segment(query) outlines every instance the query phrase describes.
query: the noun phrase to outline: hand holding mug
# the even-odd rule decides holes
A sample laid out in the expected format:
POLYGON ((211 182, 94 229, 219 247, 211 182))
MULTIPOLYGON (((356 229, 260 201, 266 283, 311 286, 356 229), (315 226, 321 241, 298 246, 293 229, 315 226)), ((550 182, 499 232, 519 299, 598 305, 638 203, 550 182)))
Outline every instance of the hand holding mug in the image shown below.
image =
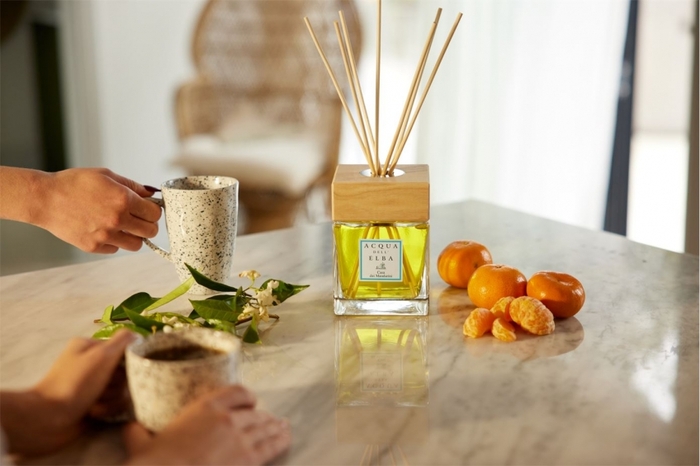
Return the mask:
POLYGON ((221 388, 199 398, 186 406, 174 420, 161 431, 154 435, 137 423, 129 424, 125 430, 125 442, 131 457, 128 465, 174 464, 255 465, 266 464, 287 449, 292 441, 288 422, 263 411, 255 409, 255 397, 239 384, 221 388))

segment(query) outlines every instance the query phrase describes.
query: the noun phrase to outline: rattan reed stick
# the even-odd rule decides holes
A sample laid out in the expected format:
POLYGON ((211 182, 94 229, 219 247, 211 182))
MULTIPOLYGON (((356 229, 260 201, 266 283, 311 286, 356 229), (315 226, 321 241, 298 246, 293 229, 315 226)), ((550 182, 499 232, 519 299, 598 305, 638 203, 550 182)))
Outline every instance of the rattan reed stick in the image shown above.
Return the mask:
MULTIPOLYGON (((343 62, 353 98, 356 106, 358 117, 362 122, 361 127, 363 141, 365 147, 370 148, 370 145, 365 127, 365 122, 363 121, 362 112, 359 99, 357 93, 353 75, 349 61, 349 52, 346 46, 350 44, 344 43, 340 30, 339 23, 335 20, 334 26, 343 62)), ((377 165, 371 164, 370 168, 373 173, 378 173, 377 165)), ((370 159, 372 159, 371 149, 370 152, 370 159)))
POLYGON ((390 458, 392 463, 392 466, 397 466, 396 460, 393 451, 393 446, 390 446, 389 449, 390 458))
POLYGON ((371 144, 370 148, 374 148, 375 144, 375 139, 371 128, 362 90, 360 84, 359 76, 357 70, 357 65, 351 43, 346 21, 343 12, 339 11, 340 19, 346 45, 348 49, 349 53, 350 62, 361 105, 363 122, 367 124, 367 130, 371 144))
POLYGON ((370 448, 370 446, 368 444, 365 449, 362 457, 360 461, 360 466, 364 466, 364 461, 367 455, 368 451, 370 448))
MULTIPOLYGON (((418 92, 422 78, 434 39, 434 33, 430 39, 430 44, 428 47, 428 51, 423 58, 418 79, 415 83, 415 86, 411 89, 410 104, 408 110, 404 116, 401 125, 401 132, 398 140, 402 141, 404 138, 410 117, 418 92)), ((442 9, 438 8, 434 22, 436 26, 436 31, 441 15, 442 9)), ((397 150, 391 157, 391 162, 392 162, 401 155, 397 150)))
POLYGON ((380 87, 381 43, 381 28, 382 6, 382 0, 377 0, 377 36, 376 51, 375 74, 375 165, 380 173, 382 170, 381 164, 379 158, 379 131, 380 87))
POLYGON ((439 67, 456 29, 462 16, 462 13, 458 13, 455 21, 450 31, 427 82, 417 108, 412 118, 407 131, 399 146, 398 155, 392 163, 388 171, 391 175, 398 161, 419 113, 439 67))
POLYGON ((362 148, 370 169, 374 166, 368 150, 363 143, 356 125, 343 94, 343 93, 336 79, 332 69, 313 30, 308 17, 304 17, 304 21, 315 45, 330 76, 343 107, 349 119, 355 134, 362 148))
POLYGON ((435 32, 436 24, 432 23, 430 31, 419 60, 403 109, 398 125, 384 164, 382 172, 380 176, 386 176, 389 170, 389 165, 397 143, 401 128, 401 123, 406 114, 410 101, 411 94, 410 89, 413 89, 418 78, 422 62, 427 53, 431 40, 435 32))

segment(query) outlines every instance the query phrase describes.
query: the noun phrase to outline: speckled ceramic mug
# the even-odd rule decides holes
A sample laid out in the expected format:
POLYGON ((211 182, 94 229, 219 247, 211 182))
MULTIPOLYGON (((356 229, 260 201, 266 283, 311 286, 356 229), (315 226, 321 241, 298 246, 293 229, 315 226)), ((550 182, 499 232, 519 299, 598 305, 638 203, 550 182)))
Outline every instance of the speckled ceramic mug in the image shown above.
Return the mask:
POLYGON ((232 334, 204 328, 188 328, 167 333, 160 332, 146 338, 140 338, 129 346, 126 351, 126 369, 129 389, 133 403, 136 419, 147 428, 155 432, 160 430, 168 424, 188 402, 214 389, 239 382, 238 364, 240 351, 240 340, 232 334), (219 353, 198 359, 182 360, 164 360, 150 359, 146 356, 155 352, 190 346, 197 346, 213 350, 219 353))
MULTIPOLYGON (((218 176, 190 176, 167 181, 161 185, 162 199, 151 199, 164 209, 166 225, 169 239, 170 251, 165 251, 147 239, 143 240, 152 250, 173 263, 176 267, 181 281, 187 280, 191 275, 185 264, 189 264, 214 281, 223 282, 229 277, 234 253, 237 230, 238 196, 238 182, 235 178, 218 176)), ((196 284, 188 291, 193 294, 211 294, 215 292, 196 284)))

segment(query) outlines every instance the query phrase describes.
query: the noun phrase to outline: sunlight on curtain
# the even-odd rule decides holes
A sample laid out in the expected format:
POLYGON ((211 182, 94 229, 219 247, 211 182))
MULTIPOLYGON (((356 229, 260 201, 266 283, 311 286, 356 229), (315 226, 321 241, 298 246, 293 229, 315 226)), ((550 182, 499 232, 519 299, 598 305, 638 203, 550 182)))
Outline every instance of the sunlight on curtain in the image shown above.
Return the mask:
MULTIPOLYGON (((444 9, 428 64, 431 68, 458 10, 465 14, 442 64, 401 159, 403 163, 429 163, 431 171, 432 203, 437 204, 474 198, 572 224, 599 229, 603 223, 628 7, 628 1, 559 0, 498 1, 490 0, 383 0, 382 62, 380 144, 386 154, 412 75, 437 7, 444 9)), ((376 1, 357 0, 364 27, 364 47, 361 66, 364 93, 374 95, 374 81, 376 1)), ((345 130, 341 150, 341 163, 364 163, 351 131, 345 130)))

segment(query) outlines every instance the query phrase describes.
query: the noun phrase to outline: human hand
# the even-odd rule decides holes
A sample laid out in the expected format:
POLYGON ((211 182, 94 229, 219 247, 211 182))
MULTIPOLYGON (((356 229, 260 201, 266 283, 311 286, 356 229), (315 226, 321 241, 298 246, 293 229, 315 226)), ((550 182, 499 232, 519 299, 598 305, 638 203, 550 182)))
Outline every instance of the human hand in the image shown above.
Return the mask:
POLYGON ((255 410, 255 397, 242 386, 236 385, 223 388, 201 397, 188 404, 166 428, 156 434, 152 434, 139 424, 133 423, 125 428, 125 442, 130 455, 129 465, 175 464, 248 465, 262 465, 272 460, 286 450, 292 442, 288 423, 265 412, 255 410))
POLYGON ((32 389, 21 392, 3 392, 0 397, 1 423, 7 438, 10 452, 26 456, 36 456, 58 450, 78 437, 85 427, 84 420, 90 414, 103 414, 113 411, 109 402, 118 400, 113 395, 118 392, 125 396, 126 388, 124 384, 121 389, 113 383, 113 378, 122 359, 126 346, 134 340, 135 334, 128 331, 120 331, 107 341, 78 338, 71 340, 43 380, 32 389), (103 395, 112 395, 108 401, 103 395), (112 391, 106 390, 112 384, 112 391))
POLYGON ((161 208, 143 197, 150 197, 153 193, 137 183, 105 169, 77 168, 62 171, 49 175, 43 180, 38 194, 44 199, 43 208, 38 212, 33 223, 49 231, 59 238, 87 252, 98 253, 114 253, 120 248, 132 251, 138 251, 143 243, 142 238, 153 238, 158 232, 157 222, 161 215, 161 208))

